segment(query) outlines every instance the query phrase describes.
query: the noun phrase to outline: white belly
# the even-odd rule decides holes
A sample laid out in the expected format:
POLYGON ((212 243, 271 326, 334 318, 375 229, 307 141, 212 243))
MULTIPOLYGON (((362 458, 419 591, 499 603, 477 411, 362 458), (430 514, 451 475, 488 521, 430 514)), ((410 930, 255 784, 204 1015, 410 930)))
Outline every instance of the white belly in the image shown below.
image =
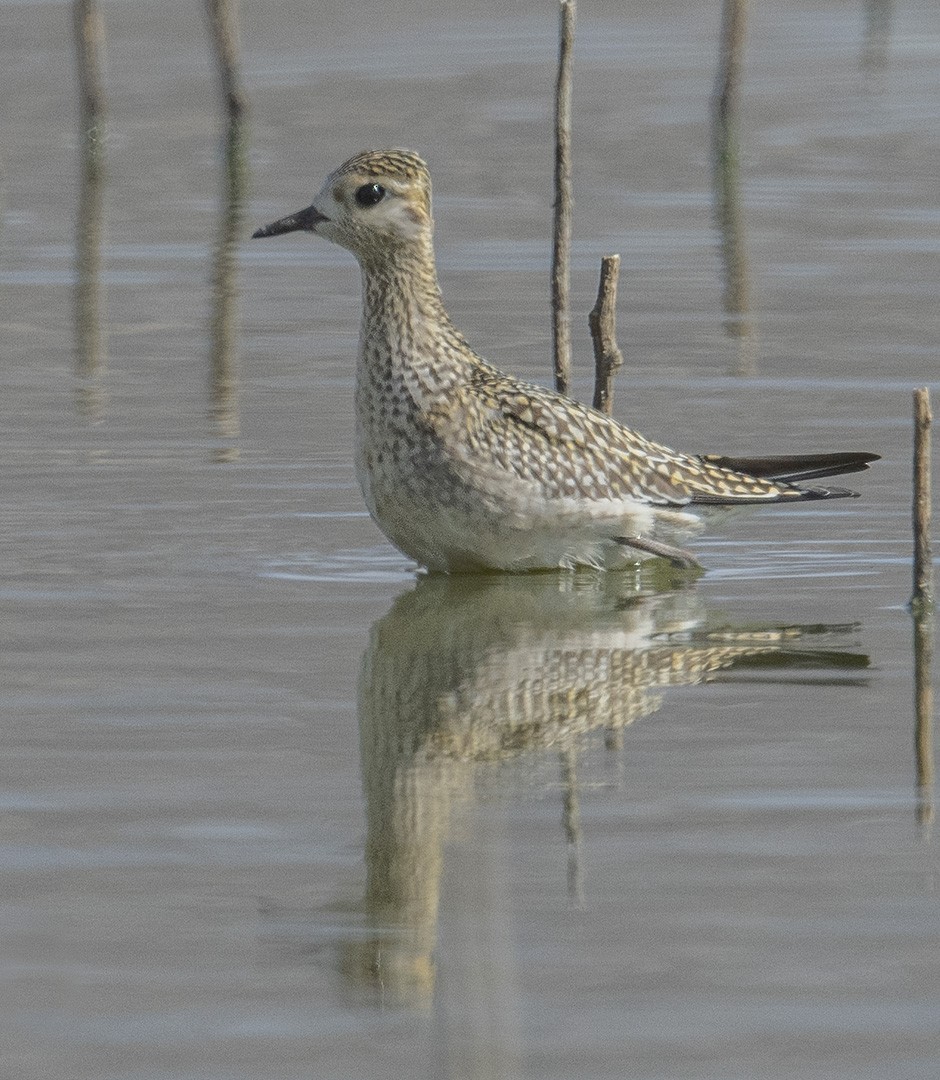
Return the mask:
POLYGON ((379 453, 364 440, 357 446, 357 474, 367 507, 380 529, 399 550, 431 571, 448 572, 574 568, 579 565, 614 570, 649 557, 616 541, 618 536, 642 535, 674 542, 701 529, 697 516, 630 501, 605 500, 591 503, 578 499, 546 500, 534 492, 524 493, 508 479, 503 499, 493 494, 492 486, 476 491, 462 478, 449 476, 438 467, 421 474, 422 454, 417 449, 404 458, 390 451, 388 445, 379 453))

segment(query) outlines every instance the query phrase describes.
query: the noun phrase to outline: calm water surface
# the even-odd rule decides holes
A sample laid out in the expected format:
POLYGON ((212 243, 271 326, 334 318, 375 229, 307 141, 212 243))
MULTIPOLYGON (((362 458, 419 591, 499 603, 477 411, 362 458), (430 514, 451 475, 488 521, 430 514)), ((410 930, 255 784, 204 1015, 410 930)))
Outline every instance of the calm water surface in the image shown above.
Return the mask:
POLYGON ((938 382, 940 9, 924 3, 770 2, 750 7, 738 158, 720 207, 713 192, 708 106, 718 55, 718 5, 582 3, 575 60, 576 197, 573 301, 579 396, 590 395, 587 329, 600 254, 622 253, 618 416, 670 444, 726 452, 869 448, 885 459, 857 481, 861 500, 739 516, 696 545, 709 574, 686 588, 652 574, 429 580, 386 544, 363 510, 351 467, 352 365, 358 322, 358 274, 349 255, 303 236, 251 245, 253 227, 307 204, 329 169, 364 146, 413 145, 432 163, 442 287, 455 320, 483 355, 521 375, 547 381, 551 99, 556 11, 493 4, 241 5, 250 198, 227 200, 216 92, 198 4, 105 4, 109 108, 100 184, 82 184, 69 5, 0 2, 0 88, 6 107, 0 235, 4 664, 0 782, 0 1077, 22 1080, 342 1080, 373 1077, 620 1078, 635 1080, 933 1080, 940 1052, 937 850, 926 730, 916 757, 909 554, 910 388, 938 382))

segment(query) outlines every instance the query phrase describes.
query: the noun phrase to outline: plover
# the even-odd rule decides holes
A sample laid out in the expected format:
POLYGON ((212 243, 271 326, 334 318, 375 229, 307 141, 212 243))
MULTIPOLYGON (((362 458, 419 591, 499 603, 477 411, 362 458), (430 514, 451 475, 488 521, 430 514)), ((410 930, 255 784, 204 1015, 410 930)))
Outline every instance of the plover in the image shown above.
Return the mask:
POLYGON ((682 453, 657 444, 606 415, 551 390, 504 375, 476 354, 448 317, 438 285, 432 240, 431 183, 426 163, 413 152, 397 149, 357 153, 332 173, 311 206, 257 230, 253 237, 269 237, 298 230, 316 233, 352 251, 361 266, 363 307, 355 394, 357 474, 368 509, 383 532, 403 553, 431 571, 525 570, 585 566, 613 569, 655 555, 683 566, 698 566, 695 557, 678 545, 701 528, 700 509, 751 503, 791 503, 856 495, 843 488, 799 485, 809 480, 866 469, 878 455, 856 452, 744 458, 682 453))

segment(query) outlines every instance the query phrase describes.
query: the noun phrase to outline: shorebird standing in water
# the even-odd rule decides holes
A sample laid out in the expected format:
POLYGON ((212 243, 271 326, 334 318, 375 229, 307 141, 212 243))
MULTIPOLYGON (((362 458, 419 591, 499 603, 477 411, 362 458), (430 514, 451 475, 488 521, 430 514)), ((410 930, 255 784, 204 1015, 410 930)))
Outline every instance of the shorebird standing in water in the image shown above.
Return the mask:
POLYGON ((694 556, 677 545, 700 527, 697 508, 755 503, 790 503, 855 495, 842 488, 797 486, 804 481, 866 469, 878 455, 857 452, 746 458, 681 453, 655 443, 601 413, 556 392, 506 376, 479 357, 454 326, 444 308, 437 280, 432 240, 431 181, 425 162, 408 150, 358 153, 333 172, 311 206, 254 232, 258 238, 300 230, 314 232, 350 250, 361 264, 363 305, 356 385, 356 469, 367 506, 381 530, 401 551, 431 571, 524 570, 580 566, 613 568, 657 555, 683 566, 698 566, 694 556))

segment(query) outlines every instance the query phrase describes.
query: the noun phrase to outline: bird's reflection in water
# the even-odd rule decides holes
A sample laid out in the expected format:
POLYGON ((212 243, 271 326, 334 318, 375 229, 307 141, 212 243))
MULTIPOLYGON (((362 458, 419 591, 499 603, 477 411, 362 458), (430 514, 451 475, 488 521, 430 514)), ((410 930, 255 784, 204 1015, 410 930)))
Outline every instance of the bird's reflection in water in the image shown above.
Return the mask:
POLYGON ((812 644, 808 634, 835 628, 765 627, 737 629, 710 624, 700 594, 693 588, 658 592, 653 582, 625 574, 543 575, 464 578, 425 577, 374 625, 361 665, 359 712, 363 781, 367 804, 367 933, 344 948, 341 967, 352 984, 381 994, 382 1003, 427 1004, 433 996, 438 915, 444 852, 455 808, 471 797, 479 772, 521 755, 554 749, 563 756, 596 731, 602 741, 661 708, 664 688, 699 683, 732 666, 864 667, 868 658, 847 652, 812 644))

